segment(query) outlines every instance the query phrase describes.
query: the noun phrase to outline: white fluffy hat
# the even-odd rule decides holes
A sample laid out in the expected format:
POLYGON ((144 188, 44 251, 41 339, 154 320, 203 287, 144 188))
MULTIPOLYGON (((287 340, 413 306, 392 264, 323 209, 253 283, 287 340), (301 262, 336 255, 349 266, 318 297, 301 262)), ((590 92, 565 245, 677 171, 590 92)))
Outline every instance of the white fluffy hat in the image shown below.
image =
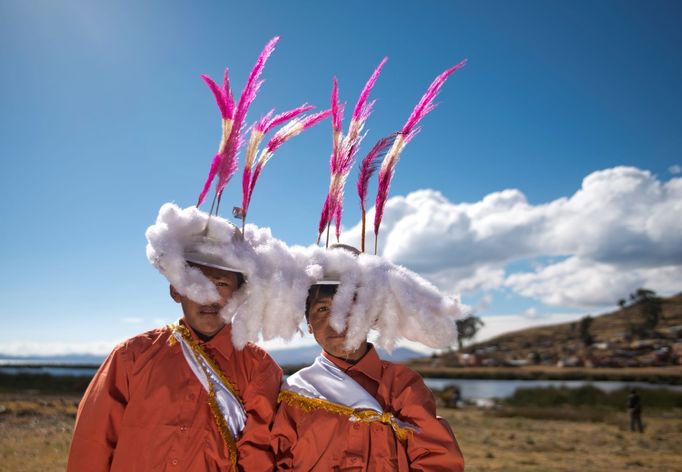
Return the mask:
POLYGON ((219 295, 215 286, 198 268, 189 265, 188 261, 202 265, 242 273, 247 281, 232 296, 220 313, 227 323, 231 323, 233 342, 237 348, 241 348, 248 342, 258 340, 260 333, 266 340, 276 337, 292 338, 298 330, 303 314, 308 289, 318 274, 307 271, 308 261, 302 252, 290 248, 280 241, 272 237, 270 229, 247 224, 243 233, 229 221, 217 216, 211 216, 195 207, 181 208, 172 203, 166 203, 161 208, 155 223, 145 231, 148 242, 146 251, 148 259, 169 281, 179 293, 199 303, 206 304, 219 300, 219 295))
MULTIPOLYGON (((244 319, 251 317, 262 317, 263 304, 253 300, 252 294, 264 291, 267 286, 264 279, 265 267, 255 247, 243 237, 238 228, 225 219, 207 214, 194 207, 182 209, 173 203, 166 203, 161 207, 155 224, 149 227, 146 232, 148 242, 146 251, 149 261, 165 276, 178 292, 198 303, 206 304, 218 301, 220 297, 215 286, 199 269, 188 264, 188 261, 207 266, 242 273, 247 281, 232 296, 220 313, 226 322, 241 325, 244 319)), ((252 238, 258 245, 266 245, 268 241, 269 231, 258 239, 252 238)), ((249 235, 259 232, 249 225, 249 235)), ((234 342, 240 347, 247 341, 234 342)))
MULTIPOLYGON (((432 284, 417 274, 378 256, 363 254, 356 255, 340 248, 327 249, 312 246, 298 250, 306 254, 307 265, 304 271, 312 280, 312 284, 325 283, 332 279, 338 280, 338 288, 332 302, 330 324, 338 332, 346 331, 346 348, 355 350, 372 330, 377 333, 376 344, 390 352, 398 340, 405 339, 418 342, 433 348, 447 348, 457 341, 456 319, 463 315, 458 298, 444 295, 432 284)), ((300 322, 305 308, 304 303, 299 306, 300 322)))

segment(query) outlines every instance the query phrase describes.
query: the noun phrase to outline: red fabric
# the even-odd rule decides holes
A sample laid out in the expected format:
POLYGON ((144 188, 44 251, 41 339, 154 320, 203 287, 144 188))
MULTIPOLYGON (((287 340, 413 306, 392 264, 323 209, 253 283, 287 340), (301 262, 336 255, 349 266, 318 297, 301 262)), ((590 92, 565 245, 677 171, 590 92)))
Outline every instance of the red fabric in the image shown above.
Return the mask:
POLYGON ((279 470, 307 471, 311 470, 396 471, 442 471, 455 472, 464 470, 464 460, 455 438, 436 417, 436 408, 434 396, 417 373, 404 366, 381 360, 372 346, 367 353, 357 364, 352 365, 340 359, 323 354, 375 397, 385 410, 418 427, 421 432, 413 434, 403 445, 395 436, 390 426, 379 423, 352 423, 344 416, 322 410, 316 410, 310 413, 282 402, 278 409, 272 429, 272 442, 279 470))
MULTIPOLYGON (((229 470, 230 462, 229 452, 214 421, 206 393, 186 362, 178 342, 169 347, 170 328, 161 328, 133 337, 116 347, 97 372, 79 405, 67 468, 67 472, 132 471, 208 471, 229 470)), ((269 444, 269 427, 272 420, 281 379, 281 370, 265 351, 249 343, 241 352, 234 348, 231 339, 231 328, 228 324, 210 341, 204 343, 195 338, 237 388, 247 413, 246 427, 237 440, 239 469, 253 471, 272 470, 274 458, 269 444)))

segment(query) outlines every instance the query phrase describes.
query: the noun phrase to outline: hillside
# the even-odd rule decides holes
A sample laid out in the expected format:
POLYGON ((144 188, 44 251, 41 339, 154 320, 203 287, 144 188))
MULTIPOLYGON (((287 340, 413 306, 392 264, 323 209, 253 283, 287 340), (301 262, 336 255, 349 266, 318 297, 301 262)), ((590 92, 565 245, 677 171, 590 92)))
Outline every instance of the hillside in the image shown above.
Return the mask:
POLYGON ((504 334, 492 339, 466 347, 462 352, 450 352, 420 362, 432 366, 509 366, 542 365, 565 367, 583 366, 588 367, 646 367, 672 365, 682 362, 682 293, 668 298, 660 297, 660 316, 654 329, 643 329, 647 316, 647 306, 645 301, 635 302, 616 311, 593 317, 591 323, 574 322, 531 328, 504 334))

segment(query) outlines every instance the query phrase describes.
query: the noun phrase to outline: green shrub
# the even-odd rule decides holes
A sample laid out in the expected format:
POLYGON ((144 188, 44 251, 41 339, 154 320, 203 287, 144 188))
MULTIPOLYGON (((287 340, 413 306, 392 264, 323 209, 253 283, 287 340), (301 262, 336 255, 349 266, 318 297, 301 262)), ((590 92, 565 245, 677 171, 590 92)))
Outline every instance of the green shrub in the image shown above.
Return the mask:
MULTIPOLYGON (((581 406, 622 410, 626 408, 629 389, 624 388, 611 392, 605 392, 600 389, 590 385, 574 389, 565 387, 527 388, 517 389, 513 395, 504 401, 506 405, 518 407, 539 407, 550 408, 562 406, 570 406, 577 407, 581 406)), ((682 393, 663 388, 638 390, 644 408, 661 409, 682 408, 682 393)))

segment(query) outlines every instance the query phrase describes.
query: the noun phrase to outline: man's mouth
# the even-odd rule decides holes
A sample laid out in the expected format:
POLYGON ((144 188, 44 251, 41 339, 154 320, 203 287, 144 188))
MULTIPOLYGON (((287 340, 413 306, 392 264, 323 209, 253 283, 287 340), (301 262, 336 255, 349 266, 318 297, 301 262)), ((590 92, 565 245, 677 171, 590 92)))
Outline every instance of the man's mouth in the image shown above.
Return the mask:
POLYGON ((203 307, 200 309, 200 313, 203 314, 210 315, 214 315, 218 314, 219 310, 218 308, 212 307, 203 307))

